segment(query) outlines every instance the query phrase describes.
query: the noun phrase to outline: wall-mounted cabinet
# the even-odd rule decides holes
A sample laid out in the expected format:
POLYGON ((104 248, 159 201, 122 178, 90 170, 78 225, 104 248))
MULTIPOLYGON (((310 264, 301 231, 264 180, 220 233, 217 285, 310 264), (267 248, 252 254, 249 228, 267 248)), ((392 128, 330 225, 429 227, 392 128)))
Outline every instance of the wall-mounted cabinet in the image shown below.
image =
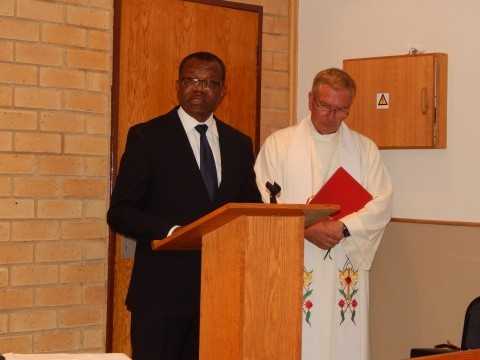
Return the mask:
POLYGON ((426 54, 394 56, 356 59, 347 59, 343 61, 343 68, 355 79, 357 86, 357 93, 349 116, 346 121, 349 126, 372 139, 381 148, 446 148, 447 75, 447 55, 439 53, 426 54))

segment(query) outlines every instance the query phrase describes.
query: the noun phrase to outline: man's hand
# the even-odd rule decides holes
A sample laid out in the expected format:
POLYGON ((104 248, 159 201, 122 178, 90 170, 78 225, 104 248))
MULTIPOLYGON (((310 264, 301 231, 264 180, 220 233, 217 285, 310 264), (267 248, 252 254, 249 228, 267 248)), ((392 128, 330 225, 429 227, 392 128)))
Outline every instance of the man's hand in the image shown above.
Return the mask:
POLYGON ((339 221, 333 220, 322 220, 312 225, 305 229, 305 238, 324 250, 328 250, 338 244, 343 237, 343 223, 339 221))

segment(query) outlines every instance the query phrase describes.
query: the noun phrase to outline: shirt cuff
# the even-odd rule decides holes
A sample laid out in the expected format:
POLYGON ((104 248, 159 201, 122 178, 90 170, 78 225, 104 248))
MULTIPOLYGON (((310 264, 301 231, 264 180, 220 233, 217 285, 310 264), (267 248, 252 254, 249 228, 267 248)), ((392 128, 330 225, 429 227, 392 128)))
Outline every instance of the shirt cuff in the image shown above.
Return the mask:
POLYGON ((170 229, 167 234, 167 236, 170 236, 173 232, 173 231, 181 226, 178 225, 176 225, 171 228, 170 229))

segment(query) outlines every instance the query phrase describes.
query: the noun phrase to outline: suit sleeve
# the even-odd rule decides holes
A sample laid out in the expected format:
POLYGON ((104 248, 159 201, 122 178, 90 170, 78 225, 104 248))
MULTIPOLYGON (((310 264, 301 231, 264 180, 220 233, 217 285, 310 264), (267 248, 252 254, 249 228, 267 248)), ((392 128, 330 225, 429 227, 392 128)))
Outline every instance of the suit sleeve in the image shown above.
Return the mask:
POLYGON ((150 212, 145 209, 146 199, 149 195, 149 184, 152 179, 152 171, 151 156, 149 156, 145 138, 141 127, 132 127, 129 131, 127 138, 126 148, 121 160, 115 186, 112 194, 110 206, 107 216, 107 221, 113 230, 138 241, 149 241, 153 239, 160 239, 166 236, 170 228, 176 224, 165 216, 160 216, 150 212))
POLYGON ((248 137, 246 144, 246 148, 245 152, 247 161, 246 162, 246 171, 244 180, 242 188, 242 193, 240 201, 250 203, 258 203, 262 202, 261 196, 257 187, 255 174, 254 169, 254 158, 252 141, 248 137))

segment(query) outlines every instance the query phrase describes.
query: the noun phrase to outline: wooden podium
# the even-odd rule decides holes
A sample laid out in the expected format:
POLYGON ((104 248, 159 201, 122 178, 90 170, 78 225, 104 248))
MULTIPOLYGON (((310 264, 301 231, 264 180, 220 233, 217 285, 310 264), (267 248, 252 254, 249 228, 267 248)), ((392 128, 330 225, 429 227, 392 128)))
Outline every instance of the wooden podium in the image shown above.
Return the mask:
POLYGON ((415 358, 415 360, 480 360, 480 350, 468 350, 470 351, 465 351, 451 352, 443 354, 428 356, 415 358))
POLYGON ((263 360, 301 360, 301 338, 303 271, 304 226, 339 209, 337 205, 288 205, 266 204, 240 204, 230 203, 177 231, 171 236, 163 240, 157 240, 152 243, 153 249, 160 251, 202 249, 200 333, 200 360, 244 360, 248 359, 263 360))

